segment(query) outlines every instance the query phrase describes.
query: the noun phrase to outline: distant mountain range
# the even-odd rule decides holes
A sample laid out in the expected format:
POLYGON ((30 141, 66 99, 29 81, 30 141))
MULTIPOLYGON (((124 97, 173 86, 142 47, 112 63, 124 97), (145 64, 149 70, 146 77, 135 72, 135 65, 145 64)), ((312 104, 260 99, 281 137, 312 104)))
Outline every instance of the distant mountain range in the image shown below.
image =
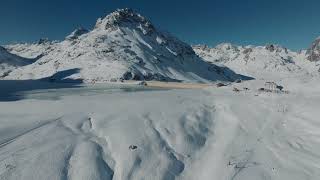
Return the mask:
POLYGON ((232 81, 239 79, 262 78, 266 77, 273 78, 299 75, 304 74, 317 74, 320 66, 320 38, 316 39, 309 49, 299 52, 294 52, 278 45, 256 46, 239 46, 227 43, 211 48, 205 45, 190 46, 168 33, 159 31, 149 20, 130 9, 119 9, 103 18, 98 19, 94 28, 90 31, 83 28, 76 29, 61 42, 42 39, 38 43, 8 45, 0 51, 0 61, 3 71, 2 78, 9 79, 37 79, 51 77, 60 72, 70 69, 80 69, 77 73, 67 76, 68 79, 82 80, 89 83, 94 82, 102 82, 126 80, 149 80, 172 81, 202 82, 223 81, 232 81), (4 54, 10 54, 10 58, 3 59, 4 54), (12 64, 5 66, 2 64, 12 64))
POLYGON ((15 69, 19 67, 25 66, 34 62, 32 59, 23 58, 14 54, 12 54, 9 52, 4 48, 0 46, 0 77, 5 77, 15 69))
POLYGON ((240 73, 258 78, 264 78, 268 77, 273 78, 279 77, 294 76, 304 74, 316 74, 320 66, 320 58, 316 56, 318 49, 313 47, 307 50, 299 52, 294 52, 288 49, 278 45, 254 46, 239 46, 228 43, 224 43, 217 46, 213 48, 209 48, 208 46, 202 45, 193 46, 193 48, 198 55, 207 61, 216 64, 224 65, 234 70, 238 73, 240 73), (312 61, 310 60, 312 57, 312 61))

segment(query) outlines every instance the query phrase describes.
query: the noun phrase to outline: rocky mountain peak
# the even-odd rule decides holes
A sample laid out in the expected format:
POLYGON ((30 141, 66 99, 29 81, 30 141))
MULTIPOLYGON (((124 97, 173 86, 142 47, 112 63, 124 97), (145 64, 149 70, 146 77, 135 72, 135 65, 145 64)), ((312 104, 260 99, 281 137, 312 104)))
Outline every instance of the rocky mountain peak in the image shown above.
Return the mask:
POLYGON ((151 22, 140 14, 129 8, 124 8, 126 9, 119 9, 106 16, 104 19, 99 18, 96 23, 95 28, 96 29, 101 29, 109 30, 109 29, 113 30, 118 27, 126 26, 140 28, 144 30, 144 34, 146 34, 151 31, 155 29, 151 22))
POLYGON ((312 44, 310 48, 307 51, 307 59, 310 61, 319 61, 320 59, 320 37, 318 37, 312 44))
POLYGON ((194 45, 191 47, 195 50, 203 51, 208 52, 212 49, 207 45, 203 45, 199 44, 200 45, 194 45))
POLYGON ((218 44, 215 48, 221 50, 229 51, 230 50, 235 51, 239 51, 238 45, 237 47, 236 45, 229 43, 220 43, 222 44, 218 44))
POLYGON ((283 52, 287 54, 288 54, 288 49, 282 46, 275 44, 267 44, 265 47, 265 49, 271 52, 275 52, 278 53, 283 52))

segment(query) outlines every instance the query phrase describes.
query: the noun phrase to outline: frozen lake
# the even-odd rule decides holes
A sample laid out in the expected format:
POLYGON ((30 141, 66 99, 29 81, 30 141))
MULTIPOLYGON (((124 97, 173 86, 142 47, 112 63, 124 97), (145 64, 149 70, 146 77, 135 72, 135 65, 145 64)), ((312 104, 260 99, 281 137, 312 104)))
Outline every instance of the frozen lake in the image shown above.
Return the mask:
POLYGON ((83 85, 77 86, 70 88, 45 89, 37 90, 25 91, 17 93, 16 96, 23 97, 23 99, 28 99, 49 100, 57 100, 64 96, 92 96, 102 94, 116 94, 120 95, 124 93, 129 93, 145 91, 163 91, 168 90, 170 89, 162 88, 158 88, 136 85, 124 85, 104 84, 100 84, 96 85, 83 85))
POLYGON ((41 81, 31 80, 5 80, 0 82, 0 101, 13 101, 25 99, 51 100, 56 100, 64 96, 91 96, 101 94, 111 94, 109 93, 117 94, 130 93, 134 92, 149 91, 158 91, 169 90, 169 88, 158 88, 154 87, 142 86, 134 84, 110 84, 112 83, 104 84, 99 84, 91 85, 87 84, 75 83, 49 83, 41 81))

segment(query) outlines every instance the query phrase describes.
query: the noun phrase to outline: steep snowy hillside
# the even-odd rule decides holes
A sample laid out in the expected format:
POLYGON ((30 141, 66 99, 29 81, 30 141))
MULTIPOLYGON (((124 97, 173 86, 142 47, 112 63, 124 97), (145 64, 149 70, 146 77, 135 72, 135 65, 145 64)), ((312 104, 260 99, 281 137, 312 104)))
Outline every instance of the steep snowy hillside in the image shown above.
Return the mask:
POLYGON ((308 60, 313 61, 320 61, 320 37, 318 37, 312 44, 310 48, 308 49, 306 53, 307 53, 307 56, 308 60))
POLYGON ((298 53, 291 51, 286 48, 277 45, 257 46, 238 46, 226 43, 225 44, 221 44, 213 48, 209 48, 208 46, 201 46, 203 45, 194 46, 193 48, 198 55, 207 61, 222 64, 234 70, 238 73, 253 76, 259 78, 272 79, 281 77, 296 76, 303 74, 314 73, 317 69, 317 65, 314 63, 306 60, 307 58, 305 52, 298 53))
POLYGON ((19 67, 21 67, 29 64, 33 62, 34 61, 30 59, 26 59, 10 53, 3 47, 0 46, 0 77, 2 78, 6 76, 13 70, 19 67))
POLYGON ((27 58, 39 58, 42 56, 47 54, 52 51, 55 47, 57 43, 56 41, 51 41, 45 38, 41 39, 38 42, 34 43, 21 43, 13 44, 5 46, 5 47, 10 53, 15 54, 22 57, 27 58))
MULTIPOLYGON (((205 62, 195 54, 192 48, 188 45, 167 33, 158 31, 151 23, 150 21, 130 9, 120 9, 103 18, 98 20, 93 30, 89 32, 83 29, 77 29, 63 41, 49 46, 50 50, 43 50, 44 45, 40 46, 38 55, 42 54, 42 56, 36 63, 11 73, 9 78, 14 79, 31 79, 47 77, 64 70, 78 68, 81 72, 68 77, 74 79, 82 79, 86 82, 93 82, 114 81, 122 79, 147 80, 188 81, 198 81, 202 82, 219 80, 222 81, 231 81, 242 77, 225 67, 221 67, 205 62)), ((36 44, 33 49, 36 49, 36 44)))
POLYGON ((72 33, 65 38, 68 40, 72 40, 70 41, 78 39, 80 36, 89 32, 90 31, 81 27, 76 29, 75 29, 72 33))

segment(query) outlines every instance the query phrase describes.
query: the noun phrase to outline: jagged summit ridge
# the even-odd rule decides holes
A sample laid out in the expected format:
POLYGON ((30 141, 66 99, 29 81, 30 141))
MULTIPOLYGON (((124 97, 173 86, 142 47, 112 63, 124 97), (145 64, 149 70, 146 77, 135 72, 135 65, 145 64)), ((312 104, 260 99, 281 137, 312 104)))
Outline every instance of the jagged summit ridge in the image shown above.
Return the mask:
POLYGON ((90 31, 82 27, 78 27, 80 28, 75 29, 71 34, 66 37, 67 40, 71 40, 78 39, 80 36, 89 32, 90 31))
POLYGON ((195 46, 193 47, 197 54, 208 62, 212 62, 224 65, 234 70, 239 73, 255 77, 263 78, 279 76, 293 76, 299 73, 307 73, 307 71, 301 67, 305 61, 305 55, 291 51, 284 47, 279 45, 273 44, 268 44, 264 46, 240 46, 228 43, 220 44, 213 48, 209 48, 208 46, 195 46))
POLYGON ((155 29, 151 22, 147 19, 132 9, 128 8, 124 8, 126 9, 118 9, 104 18, 99 18, 96 23, 95 28, 96 29, 106 29, 104 30, 114 29, 117 27, 122 26, 126 26, 130 25, 139 27, 140 25, 140 28, 144 28, 144 34, 146 34, 151 31, 155 29))

